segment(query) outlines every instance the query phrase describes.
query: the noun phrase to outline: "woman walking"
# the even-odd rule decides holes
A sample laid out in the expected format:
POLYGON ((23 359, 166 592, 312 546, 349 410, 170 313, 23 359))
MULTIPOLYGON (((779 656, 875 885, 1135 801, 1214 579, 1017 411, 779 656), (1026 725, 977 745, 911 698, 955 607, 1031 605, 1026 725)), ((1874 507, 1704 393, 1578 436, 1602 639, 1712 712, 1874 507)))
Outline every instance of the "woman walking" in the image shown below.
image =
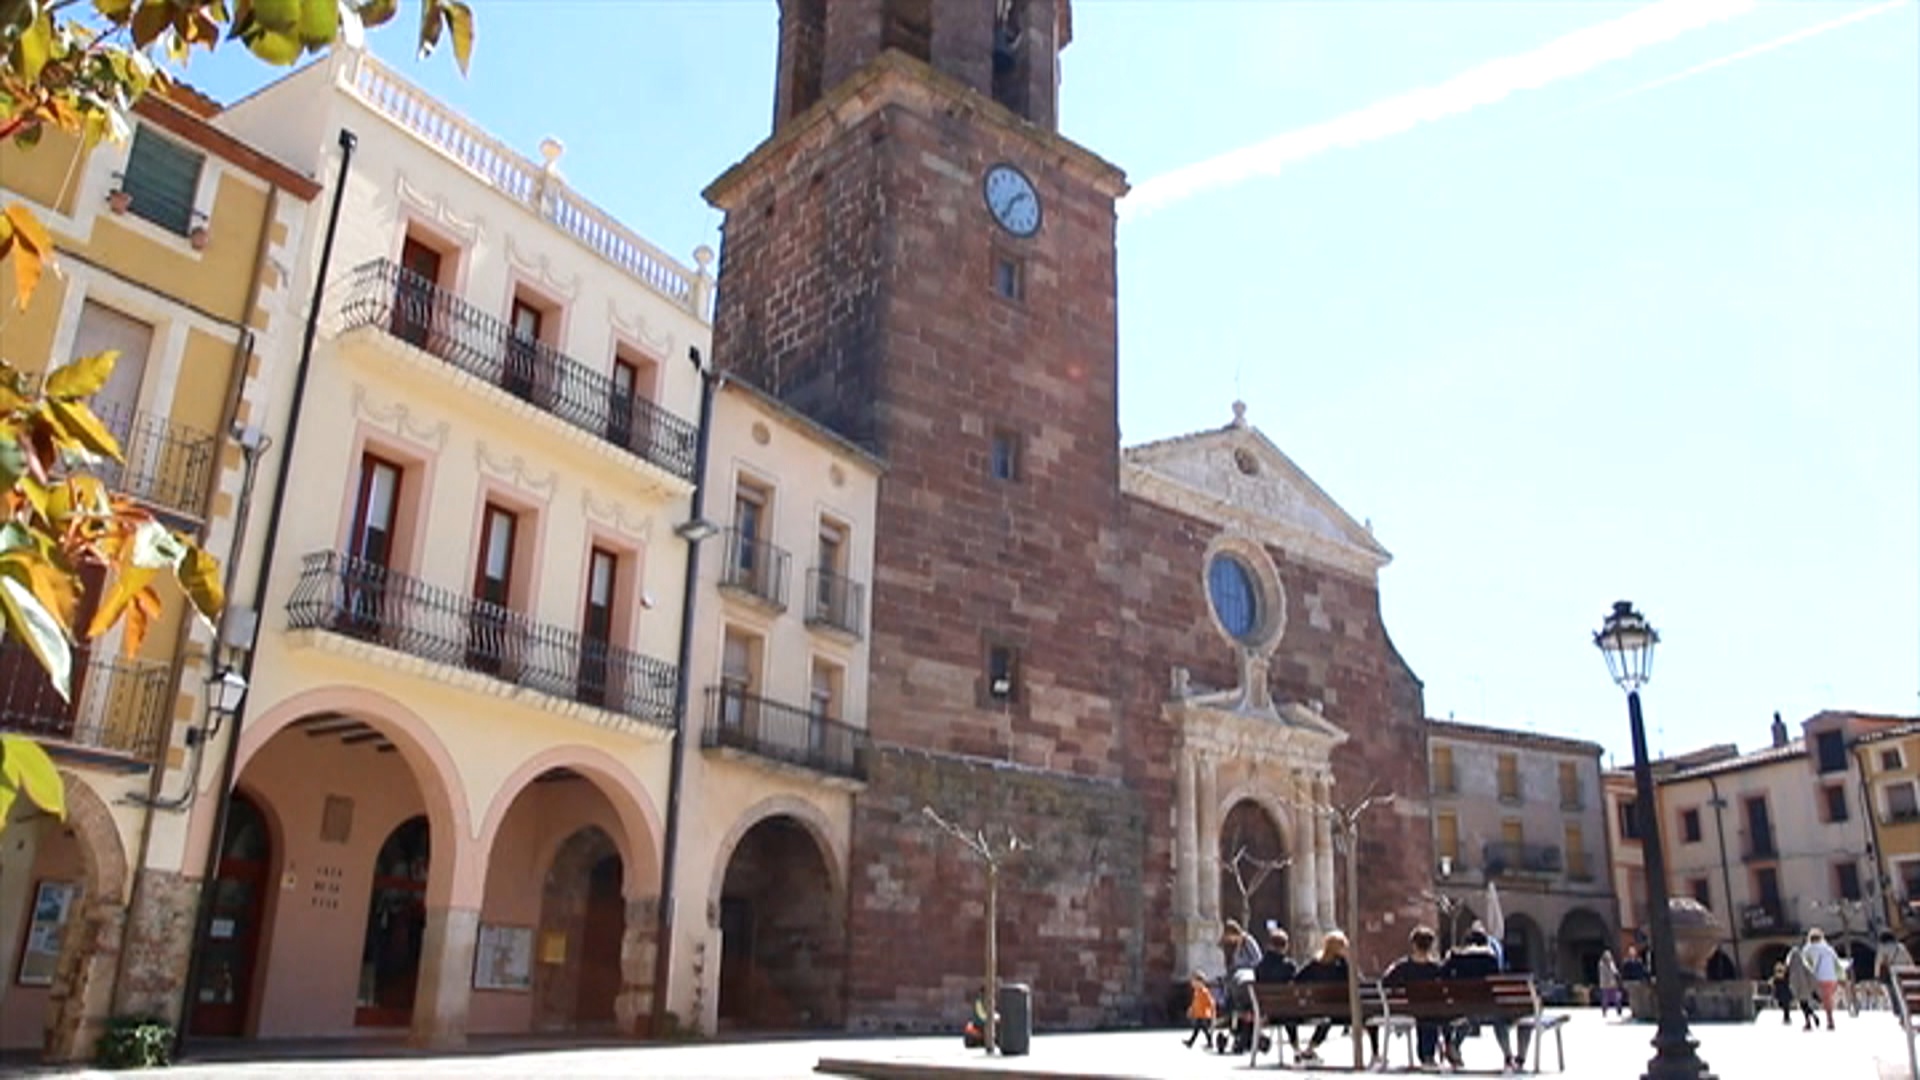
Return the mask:
POLYGON ((1621 983, 1620 970, 1610 949, 1602 952, 1598 962, 1597 971, 1602 1017, 1606 1017, 1611 1009, 1618 1009, 1624 1017, 1625 1011, 1622 1005, 1621 983))

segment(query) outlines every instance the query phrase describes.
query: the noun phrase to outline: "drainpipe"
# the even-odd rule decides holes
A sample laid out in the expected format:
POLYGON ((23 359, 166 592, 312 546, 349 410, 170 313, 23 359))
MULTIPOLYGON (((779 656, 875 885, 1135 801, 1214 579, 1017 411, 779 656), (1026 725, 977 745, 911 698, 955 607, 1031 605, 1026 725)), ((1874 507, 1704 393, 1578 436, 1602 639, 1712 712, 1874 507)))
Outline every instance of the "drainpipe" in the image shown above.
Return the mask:
MULTIPOLYGON (((358 137, 343 127, 338 136, 341 158, 313 288, 289 410, 281 466, 274 485, 258 574, 252 596, 256 619, 267 590, 290 478, 303 403, 345 187, 358 137)), ((219 862, 235 779, 239 740, 250 698, 244 697, 234 714, 224 750, 215 814, 200 881, 195 924, 174 1047, 176 1059, 184 1052, 201 971, 200 956, 211 925, 210 893, 219 862)), ((256 649, 250 645, 244 652, 242 676, 251 682, 256 649)))
POLYGON ((658 1039, 664 1034, 673 938, 677 850, 682 812, 681 804, 689 730, 688 717, 691 688, 689 682, 701 541, 707 538, 694 526, 703 521, 712 414, 718 376, 703 366, 699 348, 689 348, 689 359, 695 366, 702 381, 695 459, 695 485, 691 496, 687 526, 678 531, 687 544, 679 643, 673 743, 664 830, 655 962, 649 1036, 658 1039))
POLYGON ((1720 795, 1717 788, 1717 778, 1709 774, 1708 778, 1712 794, 1710 805, 1714 808, 1724 891, 1728 908, 1728 922, 1732 941, 1733 957, 1736 967, 1744 970, 1740 949, 1739 915, 1735 908, 1724 829, 1723 810, 1728 804, 1720 795))

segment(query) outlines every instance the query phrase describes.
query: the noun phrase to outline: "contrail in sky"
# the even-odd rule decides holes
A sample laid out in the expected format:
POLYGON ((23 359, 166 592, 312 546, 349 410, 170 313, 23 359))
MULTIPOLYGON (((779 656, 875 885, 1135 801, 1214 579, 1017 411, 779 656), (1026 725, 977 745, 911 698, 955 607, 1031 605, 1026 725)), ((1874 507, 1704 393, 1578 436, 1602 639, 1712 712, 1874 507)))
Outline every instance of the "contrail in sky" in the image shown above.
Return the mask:
POLYGON ((1890 0, 1883 3, 1797 31, 1776 39, 1641 85, 1600 100, 1597 104, 1608 104, 1681 81, 1709 71, 1756 56, 1817 35, 1908 5, 1912 0, 1890 0))
POLYGON ((1687 33, 1746 14, 1756 8, 1756 0, 1661 0, 1624 16, 1567 34, 1534 50, 1484 63, 1437 85, 1397 95, 1336 118, 1237 149, 1141 182, 1121 204, 1122 214, 1136 217, 1215 189, 1283 171, 1287 166, 1334 149, 1355 146, 1400 134, 1419 125, 1500 101, 1518 91, 1536 89, 1589 71, 1687 33))

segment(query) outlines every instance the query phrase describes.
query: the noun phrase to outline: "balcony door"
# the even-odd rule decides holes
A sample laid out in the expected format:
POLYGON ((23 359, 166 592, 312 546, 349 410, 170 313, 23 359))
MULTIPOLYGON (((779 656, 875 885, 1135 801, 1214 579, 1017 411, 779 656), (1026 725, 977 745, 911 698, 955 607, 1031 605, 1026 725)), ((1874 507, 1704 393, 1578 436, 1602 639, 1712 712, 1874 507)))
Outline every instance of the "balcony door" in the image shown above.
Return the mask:
POLYGON ((766 514, 767 496, 762 490, 742 484, 736 495, 734 517, 734 548, 729 554, 733 581, 759 595, 765 595, 764 578, 770 571, 765 554, 761 550, 762 536, 766 528, 766 514))
POLYGON ((403 242, 391 329, 394 335, 418 347, 430 348, 435 302, 443 265, 443 257, 440 252, 409 235, 403 242))
POLYGON ((618 690, 609 683, 614 598, 618 573, 618 557, 612 552, 595 546, 590 552, 587 593, 582 621, 582 646, 577 691, 578 699, 597 705, 608 705, 618 690))
POLYGON ((107 383, 90 399, 90 408, 122 445, 124 462, 101 461, 94 470, 109 487, 148 501, 164 483, 184 478, 162 475, 167 471, 166 450, 162 428, 142 433, 136 419, 155 327, 90 299, 83 302, 72 348, 73 360, 113 350, 118 355, 107 383))
POLYGON ((510 393, 529 401, 540 401, 540 348, 545 312, 522 297, 515 296, 510 312, 509 331, 501 385, 510 393))
POLYGON ((1746 799, 1745 806, 1752 855, 1757 858, 1768 857, 1774 854, 1775 848, 1767 802, 1762 796, 1746 799))
POLYGON ((518 519, 516 514, 494 503, 487 503, 483 514, 479 548, 474 575, 472 612, 470 616, 467 667, 510 678, 513 655, 511 603, 518 519))
POLYGON ((736 742, 743 741, 750 746, 759 735, 758 692, 759 642, 754 638, 729 627, 725 635, 721 673, 722 695, 719 717, 723 735, 736 742))
POLYGON ((399 465, 368 452, 362 456, 354 513, 342 575, 343 613, 346 631, 368 637, 388 627, 387 597, 388 574, 393 556, 403 472, 399 465))
POLYGON ((850 600, 845 583, 846 533, 839 525, 822 520, 819 530, 816 561, 817 570, 812 617, 839 626, 848 626, 845 609, 850 600))

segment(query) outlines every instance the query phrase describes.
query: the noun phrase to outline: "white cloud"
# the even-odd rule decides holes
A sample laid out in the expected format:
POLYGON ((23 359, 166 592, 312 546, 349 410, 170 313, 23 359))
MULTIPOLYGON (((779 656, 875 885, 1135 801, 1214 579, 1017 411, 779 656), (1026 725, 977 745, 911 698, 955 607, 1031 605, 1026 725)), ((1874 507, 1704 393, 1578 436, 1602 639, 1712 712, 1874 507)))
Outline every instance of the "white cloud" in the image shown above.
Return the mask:
POLYGON ((1408 131, 1416 126, 1498 102, 1519 91, 1535 89, 1585 73, 1681 35, 1746 14, 1756 8, 1756 0, 1661 0, 1624 16, 1570 33, 1528 52, 1487 62, 1434 86, 1400 94, 1336 118, 1228 152, 1138 183, 1120 206, 1125 217, 1142 215, 1203 193, 1282 172, 1287 166, 1335 149, 1356 146, 1408 131))

